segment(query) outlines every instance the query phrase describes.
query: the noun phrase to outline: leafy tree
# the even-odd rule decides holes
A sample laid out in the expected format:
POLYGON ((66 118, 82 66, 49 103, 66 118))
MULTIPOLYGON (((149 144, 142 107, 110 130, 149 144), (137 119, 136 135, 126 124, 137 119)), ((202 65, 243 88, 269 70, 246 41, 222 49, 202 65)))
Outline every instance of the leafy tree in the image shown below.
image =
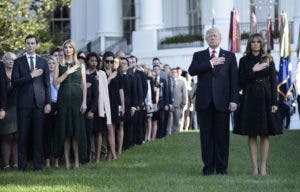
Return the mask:
POLYGON ((72 0, 1 0, 0 3, 0 55, 3 55, 4 51, 21 52, 24 45, 24 41, 25 37, 29 34, 34 34, 38 37, 39 43, 39 51, 43 53, 47 52, 53 45, 49 28, 49 16, 52 11, 59 7, 69 6, 72 0))

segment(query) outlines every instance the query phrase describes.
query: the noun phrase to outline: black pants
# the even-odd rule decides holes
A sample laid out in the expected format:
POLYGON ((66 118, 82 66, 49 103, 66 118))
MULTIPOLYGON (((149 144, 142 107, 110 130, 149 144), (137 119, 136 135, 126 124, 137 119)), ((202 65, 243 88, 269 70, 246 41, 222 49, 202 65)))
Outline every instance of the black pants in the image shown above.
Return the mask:
POLYGON ((166 131, 167 133, 165 123, 165 110, 162 108, 157 111, 157 112, 159 116, 157 130, 157 138, 162 138, 166 136, 166 131))
POLYGON ((43 146, 44 152, 44 158, 48 159, 53 155, 54 139, 56 131, 56 126, 57 108, 57 104, 55 103, 51 103, 51 111, 50 113, 45 115, 44 132, 43 146))
POLYGON ((145 130, 145 111, 143 110, 138 110, 137 112, 136 110, 135 119, 136 117, 135 124, 136 122, 135 129, 136 133, 135 134, 135 144, 141 145, 143 142, 145 133, 144 128, 145 130))
POLYGON ((29 142, 30 135, 32 139, 32 146, 29 147, 33 149, 33 163, 34 169, 41 169, 43 161, 43 129, 44 113, 43 108, 23 108, 21 109, 17 109, 18 132, 18 166, 19 170, 25 170, 27 166, 28 156, 27 156, 30 140, 29 142))
POLYGON ((133 117, 131 117, 130 112, 131 111, 126 111, 124 115, 124 144, 123 144, 125 151, 133 146, 134 146, 134 123, 136 122, 132 122, 136 119, 133 117))
POLYGON ((198 122, 200 129, 200 136, 202 155, 202 159, 204 164, 203 173, 208 174, 214 173, 215 170, 218 173, 222 173, 227 170, 228 165, 229 145, 229 113, 220 111, 217 111, 213 103, 211 103, 207 109, 203 110, 197 112, 197 116, 198 122))

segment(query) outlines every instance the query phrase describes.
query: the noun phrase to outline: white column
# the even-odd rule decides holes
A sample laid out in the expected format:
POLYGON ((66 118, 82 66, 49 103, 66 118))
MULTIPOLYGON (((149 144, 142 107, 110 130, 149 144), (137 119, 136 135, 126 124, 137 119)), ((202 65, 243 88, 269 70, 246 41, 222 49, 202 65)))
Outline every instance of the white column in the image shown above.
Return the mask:
POLYGON ((143 30, 156 29, 161 28, 163 25, 162 3, 162 0, 140 0, 140 5, 139 3, 140 8, 139 15, 140 13, 139 30, 143 30))
MULTIPOLYGON (((122 18, 122 1, 120 0, 108 0, 110 1, 104 0, 99 0, 98 8, 99 16, 98 35, 103 36, 121 36, 123 35, 122 18)), ((90 18, 90 20, 86 22, 94 22, 94 18, 90 18)), ((96 12, 95 15, 97 15, 96 12)), ((97 25, 97 23, 94 24, 97 25)))
POLYGON ((300 17, 300 1, 298 0, 293 0, 295 1, 294 6, 295 4, 294 9, 294 15, 293 19, 294 23, 294 31, 293 33, 294 37, 293 35, 294 39, 294 44, 297 46, 299 39, 298 41, 299 33, 300 17))
POLYGON ((144 54, 152 53, 157 50, 157 29, 161 28, 163 27, 162 0, 139 0, 138 6, 139 10, 137 11, 139 18, 137 23, 137 27, 136 31, 133 32, 133 42, 132 40, 133 48, 133 54, 139 57, 144 54))

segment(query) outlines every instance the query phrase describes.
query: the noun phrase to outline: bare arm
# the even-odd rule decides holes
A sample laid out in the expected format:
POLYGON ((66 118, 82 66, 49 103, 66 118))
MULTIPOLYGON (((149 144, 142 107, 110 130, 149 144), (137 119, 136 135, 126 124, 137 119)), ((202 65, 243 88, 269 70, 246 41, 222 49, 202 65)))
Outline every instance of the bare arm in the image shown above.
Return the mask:
MULTIPOLYGON (((73 73, 78 70, 78 66, 76 65, 75 65, 72 67, 68 67, 68 68, 65 73, 63 73, 60 77, 59 74, 59 67, 58 64, 54 72, 54 84, 57 85, 61 84, 68 76, 68 75, 73 73)), ((85 70, 84 68, 84 72, 85 74, 85 70)))
POLYGON ((86 70, 84 65, 81 65, 81 73, 82 79, 81 84, 83 96, 83 98, 81 110, 83 110, 80 112, 84 113, 87 107, 86 106, 87 89, 86 78, 86 70))
POLYGON ((125 111, 125 106, 124 99, 125 101, 124 96, 124 90, 123 89, 119 89, 120 100, 121 102, 122 111, 122 115, 124 115, 125 111))

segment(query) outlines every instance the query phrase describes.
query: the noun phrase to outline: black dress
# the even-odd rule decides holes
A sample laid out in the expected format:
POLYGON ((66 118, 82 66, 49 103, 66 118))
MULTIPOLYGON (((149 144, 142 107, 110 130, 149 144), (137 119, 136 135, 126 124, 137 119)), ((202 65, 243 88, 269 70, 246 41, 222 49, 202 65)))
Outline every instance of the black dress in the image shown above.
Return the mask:
POLYGON ((257 72, 253 72, 252 67, 257 63, 261 61, 261 55, 255 56, 251 54, 245 56, 240 59, 239 70, 239 78, 240 88, 242 91, 240 107, 237 113, 236 122, 233 132, 234 133, 242 135, 255 136, 264 136, 280 134, 282 133, 282 128, 279 117, 278 113, 272 113, 271 110, 272 105, 277 105, 277 95, 276 86, 277 84, 275 66, 273 61, 269 61, 269 67, 257 72))
MULTIPOLYGON (((111 79, 111 80, 108 86, 109 96, 110 101, 111 113, 112 122, 113 124, 117 124, 120 123, 119 107, 121 104, 120 95, 119 90, 123 88, 122 85, 122 79, 120 74, 118 73, 115 78, 111 79)), ((109 77, 108 75, 107 77, 109 77)))

